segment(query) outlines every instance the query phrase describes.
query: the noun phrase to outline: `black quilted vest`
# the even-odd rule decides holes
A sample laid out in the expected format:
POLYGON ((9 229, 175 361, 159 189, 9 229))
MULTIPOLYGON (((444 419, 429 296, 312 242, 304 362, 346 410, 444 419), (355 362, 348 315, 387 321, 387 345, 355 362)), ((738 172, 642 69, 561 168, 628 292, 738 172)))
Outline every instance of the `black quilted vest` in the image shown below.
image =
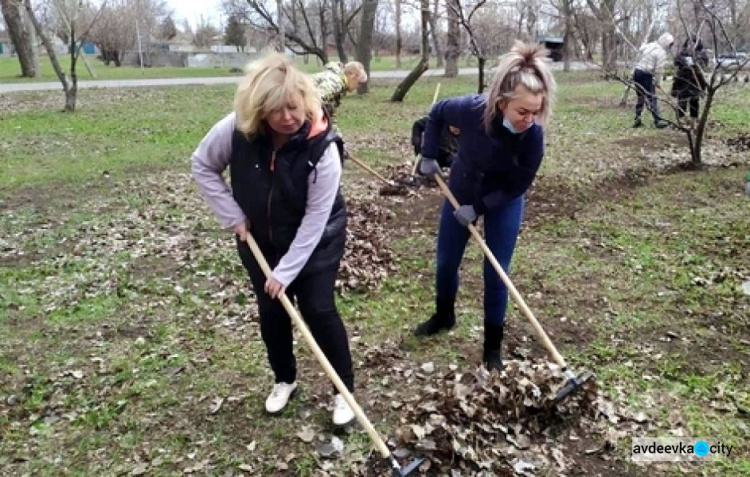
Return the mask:
MULTIPOLYGON (((343 141, 329 126, 327 131, 307 140, 311 124, 307 120, 302 128, 274 153, 270 138, 262 134, 249 137, 239 131, 234 131, 230 164, 231 184, 234 198, 250 222, 250 230, 272 268, 288 250, 301 224, 306 208, 309 176, 315 169, 324 152, 332 142, 339 148, 339 153, 343 155, 343 141)), ((342 257, 346 235, 346 207, 340 188, 320 242, 299 275, 321 270, 338 264, 342 257)))

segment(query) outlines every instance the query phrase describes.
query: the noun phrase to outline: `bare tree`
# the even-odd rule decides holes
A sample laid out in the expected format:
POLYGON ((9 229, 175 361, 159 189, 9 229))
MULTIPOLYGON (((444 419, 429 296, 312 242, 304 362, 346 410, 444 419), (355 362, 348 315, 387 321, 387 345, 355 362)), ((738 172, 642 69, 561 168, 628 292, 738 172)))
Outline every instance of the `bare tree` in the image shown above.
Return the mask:
MULTIPOLYGON (((277 41, 276 50, 283 53, 285 50, 285 30, 285 25, 283 5, 283 0, 276 0, 276 9, 277 31, 278 37, 277 41)), ((295 6, 294 0, 291 1, 294 8, 294 4, 295 6)), ((294 20, 296 20, 296 14, 295 16, 294 20)), ((315 37, 311 35, 313 38, 315 37)))
POLYGON ((448 3, 448 9, 453 10, 459 23, 467 34, 469 43, 469 51, 477 58, 479 72, 477 89, 479 93, 483 92, 485 84, 485 67, 488 58, 509 48, 514 39, 515 29, 512 23, 507 21, 502 13, 500 4, 489 4, 487 0, 477 0, 469 2, 465 5, 458 1, 448 3))
POLYGON ((445 54, 445 70, 444 75, 447 77, 457 77, 459 69, 458 62, 461 51, 461 30, 458 16, 458 12, 460 8, 460 0, 446 0, 447 10, 447 30, 445 54))
POLYGON ((36 74, 36 65, 34 60, 32 32, 29 29, 25 20, 25 13, 21 3, 17 0, 0 0, 0 6, 7 28, 9 36, 16 52, 21 69, 21 77, 34 77, 36 74))
POLYGON ((433 9, 429 16, 430 33, 431 33, 432 42, 434 49, 434 54, 437 59, 436 67, 440 68, 444 66, 443 50, 440 45, 438 25, 439 13, 439 0, 434 0, 433 9))
POLYGON ((339 58, 341 62, 346 63, 349 59, 344 46, 345 42, 345 32, 342 31, 342 24, 341 19, 344 15, 343 9, 344 7, 344 1, 334 1, 332 3, 331 13, 332 19, 334 40, 339 58))
POLYGON ((560 10, 564 27, 563 40, 563 59, 564 63, 563 68, 566 72, 570 71, 573 44, 574 40, 573 30, 574 16, 574 10, 573 0, 560 0, 560 10))
POLYGON ((193 37, 193 44, 198 47, 206 50, 210 50, 210 48, 214 43, 215 38, 220 35, 220 31, 206 19, 201 16, 197 24, 193 37))
MULTIPOLYGON (((165 20, 172 17, 173 13, 163 0, 109 0, 101 7, 98 19, 89 33, 89 38, 100 50, 102 59, 106 65, 114 63, 117 67, 121 66, 122 57, 125 52, 136 50, 139 30, 141 39, 148 39, 152 35, 156 37, 161 37, 165 26, 170 27, 165 20)), ((186 20, 182 26, 184 32, 191 34, 190 25, 186 20)), ((149 45, 146 40, 147 50, 149 45)))
POLYGON ((477 92, 483 92, 485 83, 484 76, 484 70, 487 58, 486 54, 479 41, 477 31, 472 25, 472 21, 475 15, 488 0, 479 0, 470 7, 468 14, 464 13, 464 8, 459 1, 449 4, 449 8, 455 8, 455 13, 459 23, 468 34, 470 49, 473 55, 477 58, 479 71, 477 92))
MULTIPOLYGON (((356 59, 362 63, 369 77, 370 75, 370 65, 372 57, 372 41, 375 18, 378 6, 378 0, 363 0, 362 10, 360 20, 360 29, 356 47, 356 59)), ((369 81, 359 85, 358 90, 358 94, 366 94, 369 90, 369 81)))
POLYGON ((594 56, 595 50, 600 42, 601 36, 602 25, 596 17, 587 12, 580 9, 574 9, 573 14, 573 24, 577 37, 580 42, 582 50, 581 57, 590 62, 594 61, 594 56))
MULTIPOLYGON (((708 71, 699 71, 707 80, 703 108, 697 124, 690 124, 672 123, 686 134, 689 143, 692 165, 696 167, 702 164, 702 148, 708 122, 718 91, 736 80, 738 75, 750 62, 750 58, 728 65, 721 62, 717 56, 720 50, 736 51, 735 44, 736 39, 727 29, 720 15, 720 9, 714 5, 705 3, 701 0, 694 0, 690 2, 683 0, 677 0, 676 5, 685 30, 685 37, 689 39, 692 32, 700 32, 704 24, 708 31, 708 35, 713 46, 714 60, 708 71), (683 12, 685 3, 692 7, 695 13, 693 28, 689 27, 683 12), (695 24, 701 19, 701 24, 695 24)), ((671 102, 672 108, 676 111, 679 106, 671 102)), ((702 65, 695 65, 700 69, 702 65)))
POLYGON ((107 65, 114 63, 117 67, 121 66, 122 55, 125 51, 132 50, 135 45, 135 20, 136 12, 134 8, 121 0, 111 1, 102 7, 99 20, 94 25, 90 33, 90 39, 99 49, 103 62, 107 65))
MULTIPOLYGON (((78 90, 77 61, 81 54, 83 44, 87 41, 87 37, 101 10, 95 12, 84 4, 83 0, 53 0, 52 4, 58 17, 66 27, 68 40, 67 45, 70 52, 70 67, 68 77, 60 65, 53 45, 43 26, 37 18, 30 0, 25 0, 24 6, 31 21, 47 52, 54 69, 63 87, 65 94, 65 112, 71 112, 75 111, 78 90)), ((103 6, 107 5, 105 0, 103 6)))
POLYGON ((395 58, 396 67, 400 68, 402 64, 402 58, 401 58, 403 42, 402 37, 402 9, 403 7, 402 0, 395 0, 395 34, 396 38, 395 51, 396 60, 395 58))
POLYGON ((189 21, 185 18, 181 19, 180 24, 179 26, 183 34, 192 35, 192 27, 189 21))
POLYGON ((598 2, 595 0, 587 0, 587 4, 592 12, 599 21, 601 26, 600 33, 602 64, 605 69, 610 69, 615 65, 617 60, 616 47, 616 27, 617 21, 615 17, 615 13, 617 5, 617 0, 601 0, 598 2))
MULTIPOLYGON (((275 0, 273 9, 268 1, 260 0, 247 0, 247 8, 243 9, 244 19, 251 27, 276 34, 278 38, 284 38, 285 46, 297 54, 312 54, 316 56, 324 63, 328 62, 328 57, 324 42, 320 40, 327 35, 321 33, 321 29, 328 28, 327 22, 321 24, 319 18, 326 18, 325 12, 320 12, 321 9, 326 10, 326 2, 318 2, 307 5, 301 0, 292 0, 286 5, 280 0, 275 0)), ((281 47, 277 44, 277 49, 281 47)))
POLYGON ((429 23, 430 7, 429 0, 421 0, 421 56, 420 61, 403 81, 398 85, 391 98, 391 102, 402 102, 411 87, 415 84, 425 71, 429 70, 429 23))
POLYGON ((222 9, 226 16, 234 15, 248 25, 250 31, 256 33, 264 32, 278 39, 283 35, 286 48, 299 55, 314 55, 323 63, 328 62, 327 41, 332 37, 335 43, 340 61, 347 62, 347 44, 357 45, 353 32, 354 22, 362 8, 362 2, 354 0, 222 0, 222 9))
MULTIPOLYGON (((697 62, 693 66, 696 84, 703 83, 698 77, 703 79, 705 88, 700 94, 703 104, 697 123, 680 119, 680 102, 665 91, 658 87, 657 99, 663 107, 668 108, 674 112, 677 119, 672 121, 662 114, 661 118, 675 128, 685 133, 690 151, 692 167, 699 167, 703 164, 702 156, 704 140, 712 108, 716 103, 718 91, 736 81, 741 71, 750 64, 750 57, 738 62, 724 63, 716 57, 719 51, 735 51, 733 38, 723 22, 720 8, 705 3, 701 0, 677 0, 676 5, 678 18, 682 25, 684 38, 690 38, 692 34, 709 39, 707 43, 711 45, 714 53, 714 61, 705 66, 697 62), (692 18, 686 18, 685 7, 693 11, 692 18)), ((607 76, 619 80, 635 90, 635 85, 630 76, 621 76, 615 71, 608 71, 607 76)))

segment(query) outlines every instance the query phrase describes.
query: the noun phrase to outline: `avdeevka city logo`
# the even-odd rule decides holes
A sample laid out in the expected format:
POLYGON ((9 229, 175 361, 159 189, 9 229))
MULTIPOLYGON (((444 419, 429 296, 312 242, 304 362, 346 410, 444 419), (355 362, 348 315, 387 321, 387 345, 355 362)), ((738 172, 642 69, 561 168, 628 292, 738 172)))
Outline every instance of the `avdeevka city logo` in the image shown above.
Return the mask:
POLYGON ((705 441, 703 440, 699 440, 694 446, 694 453, 697 455, 701 457, 705 457, 710 452, 710 448, 709 444, 705 441))
POLYGON ((719 457, 730 457, 735 446, 718 441, 702 438, 662 438, 634 437, 632 444, 632 461, 637 462, 657 462, 702 461, 709 460, 719 457))

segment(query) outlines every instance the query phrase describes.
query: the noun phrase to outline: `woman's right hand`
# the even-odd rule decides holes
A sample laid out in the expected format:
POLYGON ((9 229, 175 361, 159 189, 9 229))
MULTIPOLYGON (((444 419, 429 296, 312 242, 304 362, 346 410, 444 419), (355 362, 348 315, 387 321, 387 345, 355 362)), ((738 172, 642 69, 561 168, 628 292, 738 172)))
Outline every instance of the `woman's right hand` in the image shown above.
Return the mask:
POLYGON ((233 227, 233 232, 237 235, 238 235, 241 241, 245 242, 247 238, 248 229, 246 221, 244 221, 234 226, 233 227))

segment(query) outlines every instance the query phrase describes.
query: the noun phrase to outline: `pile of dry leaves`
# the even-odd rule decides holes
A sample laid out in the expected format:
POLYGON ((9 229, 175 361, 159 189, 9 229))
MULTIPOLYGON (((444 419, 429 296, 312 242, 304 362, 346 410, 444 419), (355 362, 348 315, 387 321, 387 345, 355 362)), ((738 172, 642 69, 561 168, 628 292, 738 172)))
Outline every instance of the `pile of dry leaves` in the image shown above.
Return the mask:
MULTIPOLYGON (((627 409, 608 400, 597 388, 595 379, 590 380, 582 389, 557 405, 553 401, 564 380, 555 365, 544 362, 507 362, 504 374, 488 373, 483 367, 471 372, 462 372, 456 368, 446 374, 420 372, 425 381, 420 392, 404 395, 399 407, 401 425, 389 443, 404 466, 417 455, 426 458, 418 472, 430 475, 534 475, 543 470, 555 472, 559 475, 570 470, 580 458, 580 454, 608 454, 619 437, 636 432, 645 416, 633 417, 627 409)), ((375 475, 384 469, 385 462, 374 455, 364 475, 375 475)))
POLYGON ((383 196, 406 195, 417 195, 419 190, 423 188, 433 188, 437 186, 435 182, 427 177, 416 174, 412 175, 413 165, 409 163, 390 165, 385 168, 384 175, 394 184, 391 186, 383 186, 378 193, 383 196))
POLYGON ((726 144, 736 152, 742 152, 750 150, 750 134, 741 134, 733 138, 726 139, 726 144))
POLYGON ((393 213, 384 207, 372 202, 353 199, 348 202, 348 215, 347 238, 345 254, 340 267, 336 287, 340 290, 364 290, 378 287, 390 274, 397 271, 392 252, 389 247, 386 231, 386 223, 393 217, 393 213))

